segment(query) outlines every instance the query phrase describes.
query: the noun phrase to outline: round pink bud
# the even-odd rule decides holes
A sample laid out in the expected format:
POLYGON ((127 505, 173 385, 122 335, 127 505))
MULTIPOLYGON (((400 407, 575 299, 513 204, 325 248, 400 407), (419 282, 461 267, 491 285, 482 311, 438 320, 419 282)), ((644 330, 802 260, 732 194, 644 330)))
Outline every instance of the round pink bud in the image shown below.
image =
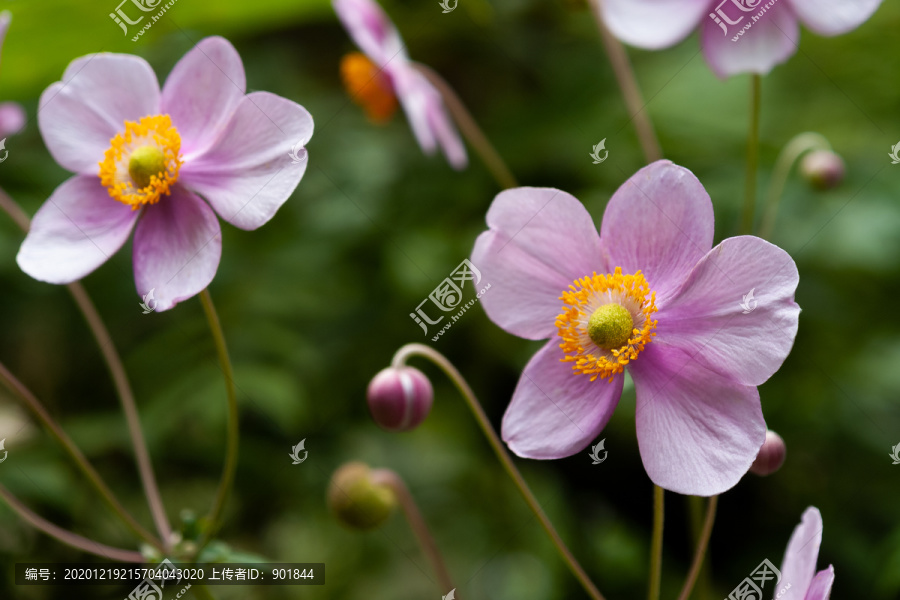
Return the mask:
POLYGON ((815 188, 821 190, 833 189, 843 181, 845 173, 845 165, 843 159, 834 152, 827 150, 817 150, 807 154, 801 161, 800 170, 803 177, 815 188))
POLYGON ((766 435, 766 439, 750 469, 752 473, 761 476, 771 475, 780 469, 786 457, 786 446, 783 440, 778 434, 771 430, 767 430, 766 435))
POLYGON ((433 388, 427 377, 420 371, 411 367, 405 366, 400 368, 391 367, 384 369, 373 378, 368 387, 367 394, 368 405, 372 416, 376 423, 385 430, 395 432, 409 431, 422 423, 431 409, 433 398, 433 388))

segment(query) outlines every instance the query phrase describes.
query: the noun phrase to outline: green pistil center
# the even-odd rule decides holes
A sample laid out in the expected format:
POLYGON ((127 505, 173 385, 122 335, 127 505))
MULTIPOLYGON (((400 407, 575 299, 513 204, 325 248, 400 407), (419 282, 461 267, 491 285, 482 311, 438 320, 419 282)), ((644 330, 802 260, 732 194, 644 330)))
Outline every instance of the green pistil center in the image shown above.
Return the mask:
POLYGON ((143 188, 151 184, 153 176, 160 177, 167 167, 165 154, 156 146, 149 145, 138 148, 132 152, 129 162, 129 174, 137 188, 143 188))
POLYGON ((618 349, 625 345, 631 337, 634 325, 631 313, 624 307, 614 302, 600 307, 590 317, 587 330, 589 337, 598 347, 608 350, 618 349))

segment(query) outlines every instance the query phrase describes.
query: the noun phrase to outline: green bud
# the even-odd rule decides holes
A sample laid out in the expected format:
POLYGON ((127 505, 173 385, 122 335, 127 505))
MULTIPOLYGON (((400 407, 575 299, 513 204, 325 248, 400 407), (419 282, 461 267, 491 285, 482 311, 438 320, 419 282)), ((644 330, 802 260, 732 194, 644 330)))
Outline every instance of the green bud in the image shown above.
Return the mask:
POLYGON ((390 515, 396 504, 396 498, 392 489, 387 485, 374 483, 371 478, 372 471, 368 466, 360 462, 351 462, 340 467, 333 475, 329 486, 327 498, 329 508, 341 523, 352 529, 371 530, 380 526, 390 515))

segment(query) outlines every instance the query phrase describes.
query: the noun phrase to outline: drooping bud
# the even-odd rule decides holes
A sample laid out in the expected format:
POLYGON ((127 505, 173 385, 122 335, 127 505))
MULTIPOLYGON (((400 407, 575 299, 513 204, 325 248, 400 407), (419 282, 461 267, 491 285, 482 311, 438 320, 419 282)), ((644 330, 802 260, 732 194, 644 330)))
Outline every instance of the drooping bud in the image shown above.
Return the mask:
POLYGON ((333 475, 330 483, 327 496, 329 508, 341 523, 350 528, 365 530, 375 529, 388 518, 396 505, 396 497, 392 489, 387 484, 379 484, 372 481, 372 471, 368 466, 360 462, 351 462, 340 467, 333 475))
POLYGON ((752 473, 761 476, 771 475, 780 469, 786 457, 786 446, 783 440, 778 434, 771 430, 767 430, 766 435, 766 439, 750 469, 752 473))
POLYGON ((801 160, 800 171, 802 175, 815 189, 826 190, 836 187, 843 181, 845 173, 845 165, 843 159, 835 153, 829 150, 817 150, 809 153, 801 160))
POLYGON ((427 377, 420 371, 412 367, 388 367, 378 373, 369 384, 367 392, 367 401, 372 417, 379 426, 388 431, 397 432, 407 431, 413 429, 422 423, 430 411, 433 400, 433 388, 427 377))

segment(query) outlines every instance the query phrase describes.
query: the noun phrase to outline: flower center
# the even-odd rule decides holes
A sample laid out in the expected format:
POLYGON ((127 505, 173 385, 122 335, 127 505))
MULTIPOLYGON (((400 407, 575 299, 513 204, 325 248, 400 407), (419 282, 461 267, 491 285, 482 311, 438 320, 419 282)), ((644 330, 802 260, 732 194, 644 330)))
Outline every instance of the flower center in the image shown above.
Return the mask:
POLYGON ((125 121, 125 130, 110 140, 110 147, 105 153, 104 160, 100 162, 99 178, 111 197, 136 209, 145 204, 156 204, 161 196, 170 194, 170 188, 177 180, 182 162, 179 155, 181 139, 168 114, 141 118, 140 122, 125 121))
POLYGON ((341 75, 345 88, 356 103, 363 107, 368 117, 376 123, 384 123, 393 115, 399 105, 388 76, 363 54, 358 52, 352 52, 343 57, 340 67, 341 75))
POLYGON ((622 372, 629 362, 636 359, 645 346, 655 335, 656 321, 649 318, 656 311, 655 296, 640 271, 632 275, 623 275, 620 267, 616 267, 614 274, 596 275, 575 280, 561 296, 564 306, 555 323, 562 341, 560 348, 567 354, 561 361, 572 362, 573 373, 591 375, 591 382, 600 377, 612 381, 614 375, 622 372))

